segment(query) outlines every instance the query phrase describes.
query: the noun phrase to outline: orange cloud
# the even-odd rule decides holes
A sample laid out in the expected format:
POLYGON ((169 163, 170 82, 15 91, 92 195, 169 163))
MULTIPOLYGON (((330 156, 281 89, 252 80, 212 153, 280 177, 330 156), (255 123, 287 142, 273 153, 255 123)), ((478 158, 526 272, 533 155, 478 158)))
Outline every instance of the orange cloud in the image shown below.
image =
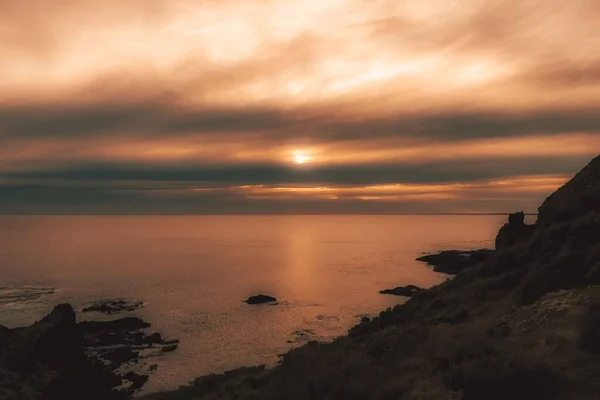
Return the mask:
POLYGON ((345 187, 333 186, 284 186, 246 185, 229 188, 249 197, 274 198, 295 198, 299 196, 331 199, 336 200, 341 198, 380 201, 405 201, 418 199, 429 200, 437 200, 496 196, 508 193, 515 195, 532 193, 539 194, 549 193, 566 182, 569 178, 565 176, 526 176, 510 179, 476 183, 444 184, 393 184, 345 187))

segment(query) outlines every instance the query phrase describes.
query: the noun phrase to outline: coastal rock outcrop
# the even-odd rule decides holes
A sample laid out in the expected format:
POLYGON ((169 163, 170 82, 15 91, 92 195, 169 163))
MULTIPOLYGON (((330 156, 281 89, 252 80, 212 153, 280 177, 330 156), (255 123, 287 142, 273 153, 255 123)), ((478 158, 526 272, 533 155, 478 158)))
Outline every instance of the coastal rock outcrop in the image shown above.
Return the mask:
POLYGON ((95 302, 89 306, 82 309, 82 312, 98 312, 110 315, 133 311, 143 306, 143 301, 139 300, 117 299, 113 299, 111 300, 100 300, 95 302))
POLYGON ((413 285, 409 285, 405 286, 397 287, 393 289, 386 289, 379 292, 379 293, 400 296, 411 297, 415 294, 420 292, 424 290, 424 289, 418 287, 413 285))
POLYGON ((64 356, 72 356, 80 341, 77 335, 75 313, 72 307, 68 304, 62 304, 55 307, 52 312, 29 328, 20 328, 5 331, 7 341, 7 345, 3 347, 2 361, 4 366, 21 373, 28 373, 32 372, 36 362, 51 363, 55 361, 60 362, 64 356))
POLYGON ((271 296, 262 294, 259 294, 254 296, 250 296, 245 302, 248 304, 254 305, 259 304, 276 302, 277 300, 276 298, 271 296))
POLYGON ((425 262, 429 265, 434 267, 434 271, 454 275, 467 268, 469 268, 479 264, 487 260, 494 252, 493 250, 485 249, 480 249, 476 250, 469 250, 465 251, 459 250, 448 250, 439 252, 435 254, 430 254, 419 257, 415 260, 425 262))
POLYGON ((30 327, 10 329, 3 329, 4 334, 0 344, 0 375, 2 382, 2 399, 73 399, 108 400, 126 398, 125 394, 111 391, 122 381, 114 375, 109 374, 86 357, 82 346, 83 340, 76 323, 75 312, 69 304, 62 304, 55 307, 50 314, 30 327))
POLYGON ((0 326, 0 398, 13 400, 22 399, 67 399, 118 400, 128 398, 141 388, 148 378, 147 373, 139 373, 126 369, 129 363, 135 364, 140 358, 139 351, 156 349, 156 354, 176 350, 178 340, 166 340, 158 333, 147 334, 141 330, 148 328, 150 324, 138 318, 131 317, 110 321, 86 321, 77 323, 75 310, 68 304, 59 304, 46 317, 29 327, 9 329, 0 326), (123 389, 115 389, 124 384, 123 389))
POLYGON ((504 250, 518 243, 523 243, 529 239, 535 227, 534 225, 529 225, 525 224, 525 213, 521 210, 520 212, 509 214, 508 221, 499 231, 495 240, 495 246, 496 250, 504 250))

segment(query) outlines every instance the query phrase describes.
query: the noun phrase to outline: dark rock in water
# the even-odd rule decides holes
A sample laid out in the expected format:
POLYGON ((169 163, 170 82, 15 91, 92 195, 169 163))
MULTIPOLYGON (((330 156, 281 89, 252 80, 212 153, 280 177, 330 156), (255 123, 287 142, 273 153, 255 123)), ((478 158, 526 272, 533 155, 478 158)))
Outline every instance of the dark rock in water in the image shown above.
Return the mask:
POLYGON ((85 321, 78 324, 79 328, 85 333, 96 333, 104 331, 133 331, 147 328, 152 325, 136 317, 127 317, 111 321, 85 321))
POLYGON ((178 345, 176 344, 171 344, 162 347, 161 351, 166 353, 167 352, 171 352, 177 349, 178 347, 178 345))
POLYGON ((498 232, 495 242, 495 246, 496 250, 503 250, 511 247, 518 243, 523 243, 530 237, 535 225, 528 225, 524 223, 525 215, 521 210, 520 212, 509 214, 508 221, 498 232))
MULTIPOLYGON (((79 323, 79 330, 83 336, 86 354, 103 362, 107 370, 114 372, 124 366, 129 370, 133 364, 138 364, 140 360, 140 350, 154 349, 160 352, 174 351, 177 347, 178 340, 166 341, 161 334, 156 332, 148 335, 140 330, 147 328, 150 324, 138 318, 128 317, 110 321, 99 322, 95 321, 87 321, 79 323)), ((128 396, 134 394, 147 380, 148 376, 129 371, 119 378, 133 382, 124 391, 128 396)), ((143 372, 150 372, 149 366, 143 372)))
POLYGON ((156 332, 142 339, 142 342, 148 344, 150 344, 163 343, 164 341, 161 334, 157 332, 156 332))
POLYGON ((133 311, 143 306, 143 302, 139 300, 133 300, 118 299, 114 300, 104 300, 98 301, 94 303, 90 306, 84 308, 81 312, 98 312, 110 315, 133 311))
POLYGON ((405 286, 397 287, 393 289, 388 289, 380 291, 379 293, 393 295, 410 297, 416 293, 423 291, 424 289, 418 287, 413 285, 409 285, 405 286))
POLYGON ((111 369, 115 369, 122 365, 130 362, 138 358, 138 353, 134 351, 129 347, 117 347, 119 348, 114 348, 100 354, 102 359, 110 362, 111 369))
POLYGON ((131 371, 123 375, 123 378, 131 382, 132 383, 130 387, 129 386, 129 391, 134 392, 142 388, 144 384, 148 381, 148 375, 141 375, 131 371))
POLYGON ((425 262, 429 265, 434 266, 434 271, 449 274, 456 274, 461 271, 479 264, 487 260, 494 252, 493 250, 485 249, 480 249, 476 250, 471 250, 467 251, 453 250, 442 251, 435 254, 431 254, 419 257, 415 260, 425 262))
POLYGON ((260 294, 258 295, 249 297, 245 302, 248 304, 253 304, 251 305, 257 304, 261 304, 271 302, 276 302, 277 300, 276 298, 271 296, 260 294))
POLYGON ((300 329, 302 330, 297 330, 293 332, 292 333, 293 339, 288 341, 288 343, 308 342, 316 338, 317 336, 316 334, 313 330, 309 329, 300 329))
POLYGON ((131 357, 132 352, 123 350, 115 351, 114 346, 124 346, 128 349, 132 347, 136 349, 155 348, 164 351, 174 351, 177 347, 178 340, 165 340, 161 334, 157 332, 148 335, 140 331, 150 326, 150 324, 138 318, 132 317, 128 317, 112 321, 106 321, 102 322, 94 321, 87 321, 79 323, 80 330, 83 334, 85 340, 84 345, 95 352, 98 357, 107 361, 113 361, 114 358, 120 355, 124 356, 122 362, 128 362, 137 360, 137 352, 131 357), (172 350, 164 350, 169 347, 172 350))
POLYGON ((23 286, 12 286, 8 287, 0 287, 0 304, 7 304, 25 301, 36 300, 42 297, 47 296, 54 294, 54 289, 45 287, 23 286))

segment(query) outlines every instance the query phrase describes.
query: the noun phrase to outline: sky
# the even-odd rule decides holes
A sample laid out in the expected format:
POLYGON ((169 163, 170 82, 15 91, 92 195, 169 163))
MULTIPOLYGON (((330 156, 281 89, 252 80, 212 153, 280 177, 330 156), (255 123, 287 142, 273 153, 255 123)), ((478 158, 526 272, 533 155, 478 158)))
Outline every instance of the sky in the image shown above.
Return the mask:
POLYGON ((600 153, 600 8, 595 0, 149 0, 0 0, 0 213, 142 214, 235 213, 502 213, 520 210, 534 212, 543 199, 600 153))

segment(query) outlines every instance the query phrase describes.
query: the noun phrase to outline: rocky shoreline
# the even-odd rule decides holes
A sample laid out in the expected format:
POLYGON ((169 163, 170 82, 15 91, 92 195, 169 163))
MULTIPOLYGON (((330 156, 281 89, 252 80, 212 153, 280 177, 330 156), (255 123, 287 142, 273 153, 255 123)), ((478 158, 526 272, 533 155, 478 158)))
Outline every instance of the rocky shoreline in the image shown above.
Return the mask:
POLYGON ((109 321, 91 321, 77 322, 75 310, 68 304, 60 304, 53 309, 50 314, 29 327, 11 329, 0 327, 0 398, 8 400, 51 399, 91 399, 106 400, 131 398, 146 382, 149 374, 156 366, 148 363, 154 355, 175 350, 178 344, 178 340, 166 340, 158 332, 146 333, 151 324, 135 317, 127 317, 109 321))
POLYGON ((140 300, 118 299, 110 299, 106 300, 101 300, 97 301, 86 307, 82 309, 82 312, 97 312, 109 315, 117 314, 135 311, 144 305, 144 302, 140 300))
POLYGON ((552 399, 595 400, 600 392, 600 241, 600 156, 596 158, 570 181, 546 199, 539 209, 537 222, 532 225, 525 225, 523 212, 512 214, 497 235, 494 250, 450 251, 419 257, 440 272, 456 274, 452 279, 430 289, 414 292, 406 303, 387 309, 374 318, 365 318, 346 335, 330 343, 310 342, 283 355, 277 368, 267 369, 263 366, 240 369, 199 378, 190 385, 173 391, 148 395, 144 400, 199 399, 303 399, 509 400, 552 399))
MULTIPOLYGON (((176 390, 144 396, 144 400, 223 399, 291 399, 462 400, 597 399, 600 392, 600 202, 600 155, 540 205, 536 224, 526 225, 523 212, 511 214, 497 235, 494 250, 448 251, 418 257, 438 271, 456 276, 426 291, 413 287, 390 289, 390 294, 411 295, 407 302, 383 311, 376 318, 364 318, 345 335, 330 343, 312 341, 283 355, 278 366, 268 369, 263 366, 249 367, 198 378, 191 384, 176 390)), ((150 325, 140 319, 129 317, 110 322, 76 323, 74 310, 68 305, 59 305, 47 317, 28 328, 0 329, 0 399, 121 399, 129 397, 143 384, 144 376, 118 375, 114 366, 132 361, 131 353, 152 345, 165 351, 177 343, 164 340, 160 334, 141 332, 150 325), (87 351, 93 347, 104 347, 108 353, 91 355, 87 351), (122 350, 93 345, 98 342, 108 345, 113 339, 122 350), (125 382, 127 388, 114 390, 125 382)))

